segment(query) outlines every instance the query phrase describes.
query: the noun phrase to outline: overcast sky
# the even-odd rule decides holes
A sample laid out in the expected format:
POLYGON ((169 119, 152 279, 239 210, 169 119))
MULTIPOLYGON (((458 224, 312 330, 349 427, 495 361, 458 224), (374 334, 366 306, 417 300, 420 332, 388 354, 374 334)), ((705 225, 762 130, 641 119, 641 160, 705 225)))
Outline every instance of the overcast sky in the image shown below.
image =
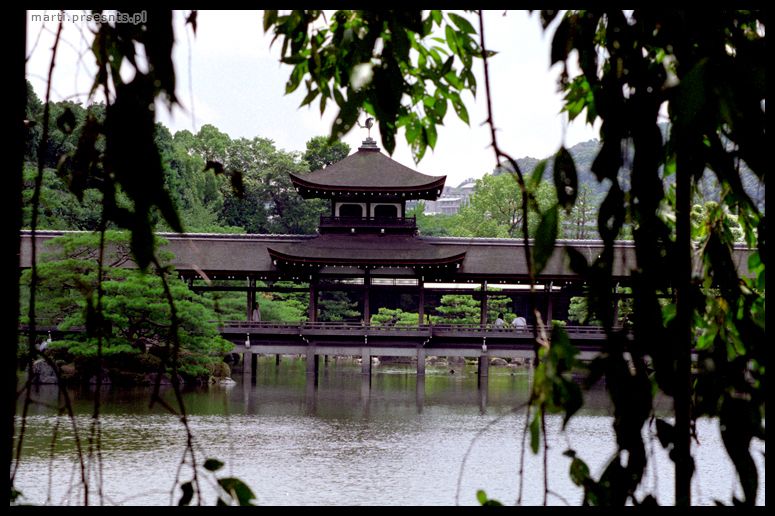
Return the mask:
MULTIPOLYGON (((310 107, 298 108, 305 93, 303 85, 291 95, 283 95, 291 66, 279 64, 279 43, 270 49, 271 36, 263 34, 262 11, 206 11, 199 11, 196 37, 183 27, 184 12, 176 13, 175 61, 177 77, 177 95, 185 109, 177 109, 171 114, 165 109, 159 110, 159 120, 173 131, 184 129, 195 131, 205 124, 213 124, 233 138, 261 136, 273 140, 279 149, 302 151, 310 137, 327 134, 337 111, 333 102, 321 119, 317 101, 310 107)), ((567 126, 560 112, 562 96, 557 92, 556 80, 561 67, 548 68, 551 33, 544 33, 537 15, 520 11, 485 11, 486 47, 499 53, 491 59, 490 70, 499 146, 516 158, 527 156, 542 158, 554 153, 562 142, 567 146, 598 137, 598 131, 579 121, 567 126)), ((480 177, 494 168, 494 155, 489 146, 489 129, 481 124, 486 118, 482 70, 480 65, 476 75, 481 89, 476 100, 467 94, 471 126, 461 123, 450 108, 444 127, 440 127, 436 150, 429 150, 422 161, 415 165, 402 131, 398 138, 394 159, 427 174, 448 176, 447 185, 455 186, 468 177, 480 177)), ((86 103, 94 62, 89 50, 92 38, 87 25, 66 20, 55 70, 53 100, 68 98, 86 103)), ((46 11, 28 11, 28 77, 39 96, 43 98, 56 22, 43 23, 32 20, 32 14, 41 14, 46 11)), ((356 128, 343 138, 355 150, 366 136, 365 130, 356 128)), ((376 127, 371 134, 379 142, 380 138, 376 127)))

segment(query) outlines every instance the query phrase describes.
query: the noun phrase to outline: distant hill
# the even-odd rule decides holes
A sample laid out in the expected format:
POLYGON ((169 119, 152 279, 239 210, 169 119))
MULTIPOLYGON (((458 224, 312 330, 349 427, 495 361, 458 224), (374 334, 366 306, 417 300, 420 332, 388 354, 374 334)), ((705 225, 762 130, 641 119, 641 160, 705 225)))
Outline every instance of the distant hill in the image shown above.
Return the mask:
MULTIPOLYGON (((568 149, 574 160, 576 167, 580 186, 586 184, 602 201, 602 195, 608 191, 608 182, 600 183, 591 171, 592 164, 599 151, 601 145, 599 140, 591 139, 575 145, 568 149)), ((763 213, 765 209, 765 186, 748 167, 745 163, 741 163, 741 178, 744 189, 763 213)), ((720 190, 714 174, 707 170, 698 189, 705 200, 718 200, 720 190)), ((530 174, 541 160, 533 157, 524 157, 516 160, 519 167, 524 174, 530 174)), ((513 171, 510 163, 504 162, 493 170, 493 176, 513 171)), ((553 160, 550 155, 544 174, 544 180, 553 181, 553 160)), ((668 124, 660 124, 663 134, 666 135, 668 124)), ((666 182, 672 183, 674 177, 669 177, 666 182)), ((622 185, 627 188, 626 182, 622 185)))

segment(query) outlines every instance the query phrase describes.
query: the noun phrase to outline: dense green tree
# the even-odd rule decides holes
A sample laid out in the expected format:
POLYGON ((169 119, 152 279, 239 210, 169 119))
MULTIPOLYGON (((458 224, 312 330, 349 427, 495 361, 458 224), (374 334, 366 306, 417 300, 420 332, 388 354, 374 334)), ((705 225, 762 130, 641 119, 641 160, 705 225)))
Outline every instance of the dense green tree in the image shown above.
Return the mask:
MULTIPOLYGON (((448 294, 442 296, 439 306, 434 309, 439 319, 434 322, 458 324, 480 324, 481 318, 481 302, 472 295, 464 294, 448 294)), ((510 323, 514 316, 511 310, 511 300, 508 296, 493 295, 491 289, 488 294, 488 303, 487 310, 488 324, 494 323, 498 313, 503 313, 506 323, 510 323)))
MULTIPOLYGON (((466 236, 515 238, 522 235, 522 195, 517 183, 511 174, 501 174, 499 175, 486 175, 482 178, 477 180, 475 189, 468 202, 459 212, 457 236, 466 236)), ((535 195, 539 206, 542 210, 546 209, 555 202, 554 189, 547 183, 542 183, 535 195)), ((528 223, 529 231, 533 236, 539 221, 538 215, 532 215, 528 223)))
POLYGON ((377 313, 371 315, 370 325, 381 326, 387 325, 406 326, 417 326, 419 316, 417 312, 405 312, 399 308, 395 309, 391 309, 380 307, 377 313))
POLYGON ((322 169, 345 158, 350 153, 350 148, 348 144, 340 141, 329 142, 328 136, 318 136, 312 138, 306 142, 306 150, 303 155, 303 159, 308 165, 310 172, 322 169))
MULTIPOLYGON (((107 246, 101 289, 103 339, 101 353, 106 359, 115 356, 151 353, 158 355, 166 352, 170 338, 170 310, 160 276, 125 267, 132 264, 128 234, 108 231, 105 238, 107 246)), ((39 322, 55 325, 63 331, 83 326, 97 314, 99 236, 87 233, 63 236, 51 240, 48 245, 49 251, 38 266, 39 278, 37 308, 39 322)), ((179 320, 178 335, 180 343, 180 372, 192 378, 208 377, 212 365, 221 361, 224 354, 233 347, 230 343, 221 338, 214 321, 216 317, 211 303, 190 291, 183 281, 172 277, 167 277, 179 320)), ((98 347, 96 333, 81 333, 54 342, 51 348, 65 352, 71 357, 96 357, 98 347)), ((26 271, 22 277, 23 284, 29 286, 30 273, 26 271)))
POLYGON ((319 293, 318 307, 319 313, 317 320, 324 322, 338 322, 349 321, 353 322, 362 320, 362 313, 359 309, 359 302, 352 298, 356 297, 351 292, 345 291, 326 290, 319 293))
POLYGON ((596 220, 599 209, 599 197, 589 184, 582 184, 579 188, 578 195, 575 203, 569 214, 564 219, 562 223, 563 233, 564 238, 573 239, 589 239, 598 238, 596 220))

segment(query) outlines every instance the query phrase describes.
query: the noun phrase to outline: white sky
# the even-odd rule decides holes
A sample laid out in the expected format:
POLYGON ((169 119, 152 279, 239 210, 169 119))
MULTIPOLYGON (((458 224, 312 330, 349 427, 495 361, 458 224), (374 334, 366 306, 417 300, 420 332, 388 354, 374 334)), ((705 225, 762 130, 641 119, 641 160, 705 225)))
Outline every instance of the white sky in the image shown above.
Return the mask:
MULTIPOLYGON (((177 109, 171 114, 165 109, 159 109, 159 120, 173 131, 187 129, 194 132, 209 122, 233 138, 261 136, 273 140, 277 147, 289 151, 304 151, 306 141, 315 136, 328 134, 337 110, 333 101, 321 118, 317 98, 311 106, 298 107, 307 91, 303 84, 292 95, 284 96, 285 84, 292 67, 278 63, 280 42, 270 49, 271 35, 264 35, 261 11, 199 11, 197 36, 183 29, 184 12, 176 12, 175 62, 177 78, 177 96, 186 109, 177 109)), ((556 81, 561 66, 548 67, 551 33, 544 34, 537 13, 530 15, 525 11, 485 11, 486 47, 499 53, 489 61, 496 123, 500 147, 516 158, 527 156, 542 158, 554 153, 562 142, 567 146, 598 137, 598 131, 579 121, 566 125, 560 112, 561 100, 556 81)), ((480 64, 476 72, 479 88, 476 100, 466 93, 471 125, 467 126, 449 109, 444 128, 439 126, 436 150, 429 149, 421 162, 415 165, 402 131, 398 136, 394 159, 429 175, 448 175, 447 185, 455 186, 468 177, 480 177, 494 168, 495 158, 489 144, 489 128, 481 123, 486 119, 483 73, 480 64)), ((92 38, 85 24, 65 21, 54 76, 53 101, 68 98, 86 103, 94 62, 89 50, 92 38)), ((31 14, 55 14, 55 11, 28 11, 28 50, 27 75, 39 97, 43 98, 56 22, 43 23, 31 20, 31 14)), ((343 138, 355 151, 365 137, 365 130, 356 128, 343 138)), ((371 136, 381 142, 376 126, 371 136)), ((476 28, 478 23, 471 14, 466 14, 476 28)))

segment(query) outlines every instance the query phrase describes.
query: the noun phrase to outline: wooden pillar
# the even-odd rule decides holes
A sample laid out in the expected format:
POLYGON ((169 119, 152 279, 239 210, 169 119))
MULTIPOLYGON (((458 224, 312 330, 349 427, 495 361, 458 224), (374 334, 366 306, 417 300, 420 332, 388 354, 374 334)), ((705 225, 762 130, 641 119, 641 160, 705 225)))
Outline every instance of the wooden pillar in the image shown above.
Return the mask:
POLYGON ((255 384, 258 368, 258 354, 256 353, 251 353, 251 382, 255 384))
POLYGON ((246 305, 247 310, 247 314, 246 321, 252 321, 252 311, 255 304, 256 295, 255 286, 255 279, 252 278, 248 278, 247 302, 246 305))
POLYGON ((483 353, 478 360, 478 378, 480 388, 483 382, 486 384, 489 373, 489 358, 487 354, 483 353))
POLYGON ((242 365, 243 383, 249 382, 252 378, 252 354, 249 349, 242 353, 242 365))
POLYGON ((278 366, 280 365, 281 356, 280 354, 276 354, 275 357, 275 365, 278 366))
POLYGON ((369 305, 370 297, 370 271, 367 267, 364 270, 363 303, 363 318, 364 324, 369 325, 370 323, 370 303, 369 305))
POLYGON ((364 347, 362 349, 362 374, 367 375, 371 375, 371 359, 370 348, 364 347))
POLYGON ((425 365, 426 351, 424 347, 419 347, 417 351, 417 375, 424 377, 425 373, 425 365))
POLYGON ((552 291, 553 283, 551 280, 546 286, 547 290, 547 305, 546 324, 547 328, 551 329, 552 324, 553 300, 553 295, 552 291))
POLYGON ((319 357, 316 353, 315 346, 313 345, 308 345, 307 349, 306 358, 306 372, 308 376, 312 375, 314 378, 314 382, 317 383, 318 371, 318 365, 319 357))
POLYGON ((418 293, 418 320, 419 318, 418 324, 423 325, 425 317, 424 313, 425 299, 425 294, 424 283, 422 277, 418 281, 419 292, 418 293))
POLYGON ((481 310, 480 317, 480 325, 486 325, 488 320, 488 310, 487 287, 487 283, 485 280, 482 284, 481 297, 480 306, 481 310))
POLYGON ((309 283, 310 292, 309 301, 309 305, 308 318, 309 322, 316 322, 317 310, 317 276, 312 276, 309 283))

